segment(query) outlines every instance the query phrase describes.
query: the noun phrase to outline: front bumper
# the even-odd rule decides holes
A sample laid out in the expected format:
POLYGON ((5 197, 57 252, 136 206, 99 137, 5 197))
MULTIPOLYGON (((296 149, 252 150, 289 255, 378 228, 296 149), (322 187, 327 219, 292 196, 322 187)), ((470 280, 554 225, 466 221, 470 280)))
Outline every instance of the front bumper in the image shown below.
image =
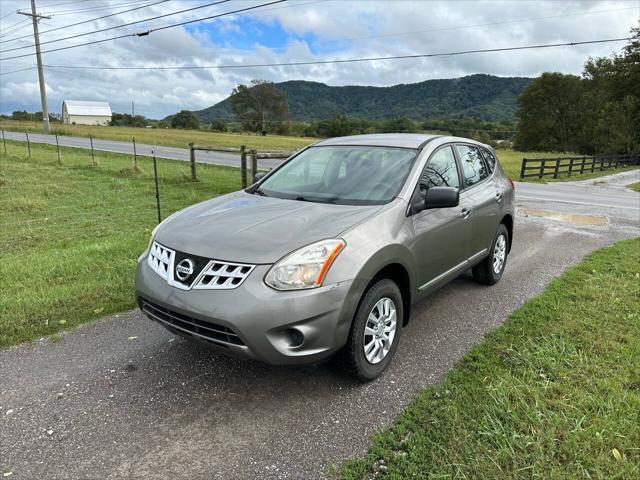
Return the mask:
POLYGON ((284 292, 274 290, 264 284, 263 279, 270 265, 258 265, 238 288, 223 290, 184 290, 171 286, 148 266, 146 254, 139 259, 135 285, 138 304, 146 315, 174 333, 205 344, 225 353, 279 365, 317 362, 331 355, 345 344, 359 298, 352 287, 352 281, 347 281, 314 289, 284 292))

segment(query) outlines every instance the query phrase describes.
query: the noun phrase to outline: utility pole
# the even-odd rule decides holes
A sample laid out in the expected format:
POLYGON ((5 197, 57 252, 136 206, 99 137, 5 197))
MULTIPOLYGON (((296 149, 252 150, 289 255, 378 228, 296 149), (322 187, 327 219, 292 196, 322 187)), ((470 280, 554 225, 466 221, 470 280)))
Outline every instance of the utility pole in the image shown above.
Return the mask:
POLYGON ((24 15, 32 18, 33 25, 36 54, 40 91, 43 120, 43 130, 45 134, 49 134, 49 118, 47 105, 46 92, 40 45, 38 25, 38 21, 41 19, 51 19, 51 16, 46 16, 37 14, 35 0, 31 0, 31 13, 17 11, 18 14, 24 15))

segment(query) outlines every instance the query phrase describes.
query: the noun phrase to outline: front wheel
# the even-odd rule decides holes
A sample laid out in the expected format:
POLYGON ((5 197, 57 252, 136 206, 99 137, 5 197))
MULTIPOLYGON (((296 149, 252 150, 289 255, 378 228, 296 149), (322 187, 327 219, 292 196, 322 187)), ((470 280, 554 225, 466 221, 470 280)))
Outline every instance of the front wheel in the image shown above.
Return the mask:
POLYGON ((342 352, 344 367, 361 380, 368 381, 375 379, 387 368, 397 348, 402 329, 403 313, 402 295, 397 285, 392 280, 382 279, 369 288, 365 294, 356 312, 352 325, 347 344, 342 352))
POLYGON ((490 253, 482 262, 475 266, 472 270, 474 278, 479 282, 488 285, 492 285, 498 282, 501 278, 503 274, 507 259, 509 240, 509 234, 507 229, 504 224, 500 224, 496 233, 491 249, 490 253))

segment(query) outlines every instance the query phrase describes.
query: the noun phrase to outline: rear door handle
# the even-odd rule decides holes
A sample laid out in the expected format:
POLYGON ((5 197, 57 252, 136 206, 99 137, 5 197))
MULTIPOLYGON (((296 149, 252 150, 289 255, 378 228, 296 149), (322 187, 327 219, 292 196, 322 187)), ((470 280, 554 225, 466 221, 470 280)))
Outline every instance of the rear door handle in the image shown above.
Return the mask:
POLYGON ((498 191, 495 195, 495 199, 497 202, 501 202, 503 198, 503 193, 498 191))
POLYGON ((463 208, 460 213, 459 216, 464 219, 468 218, 469 215, 471 211, 467 208, 463 208))

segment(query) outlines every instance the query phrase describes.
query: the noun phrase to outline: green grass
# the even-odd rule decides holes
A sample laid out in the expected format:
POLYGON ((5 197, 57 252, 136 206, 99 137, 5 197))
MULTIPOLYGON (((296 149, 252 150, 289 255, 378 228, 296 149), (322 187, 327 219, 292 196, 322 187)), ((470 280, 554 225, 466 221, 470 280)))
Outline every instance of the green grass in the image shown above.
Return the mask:
POLYGON ((375 435, 367 457, 348 462, 340 476, 346 479, 373 478, 373 471, 388 479, 426 478, 448 479, 457 478, 501 479, 534 478, 640 478, 640 239, 633 239, 598 251, 551 282, 544 292, 513 313, 504 325, 489 334, 458 363, 439 386, 423 390, 391 427, 375 435))
MULTIPOLYGON (((58 164, 54 146, 32 145, 32 159, 27 158, 25 144, 18 142, 7 142, 8 156, 0 155, 0 287, 0 347, 44 336, 108 314, 134 307, 133 283, 136 258, 146 247, 151 231, 156 224, 155 192, 150 158, 138 158, 139 172, 134 171, 131 156, 99 152, 97 166, 93 166, 88 150, 62 148, 62 163, 58 164)), ((158 160, 163 218, 184 206, 241 188, 239 169, 198 164, 199 182, 194 183, 189 180, 189 168, 186 162, 158 160)))
MULTIPOLYGON (((93 136, 94 138, 123 141, 131 141, 132 137, 139 143, 187 148, 189 143, 210 146, 230 148, 238 148, 242 145, 261 150, 283 150, 290 151, 299 149, 317 140, 313 138, 271 135, 263 136, 257 134, 241 133, 221 133, 203 130, 189 130, 154 128, 141 128, 51 124, 51 134, 86 137, 93 136)), ((43 133, 41 123, 37 122, 6 120, 0 120, 0 128, 10 131, 43 133)))
POLYGON ((640 182, 638 182, 631 184, 627 185, 627 188, 629 188, 635 191, 640 192, 640 182))

